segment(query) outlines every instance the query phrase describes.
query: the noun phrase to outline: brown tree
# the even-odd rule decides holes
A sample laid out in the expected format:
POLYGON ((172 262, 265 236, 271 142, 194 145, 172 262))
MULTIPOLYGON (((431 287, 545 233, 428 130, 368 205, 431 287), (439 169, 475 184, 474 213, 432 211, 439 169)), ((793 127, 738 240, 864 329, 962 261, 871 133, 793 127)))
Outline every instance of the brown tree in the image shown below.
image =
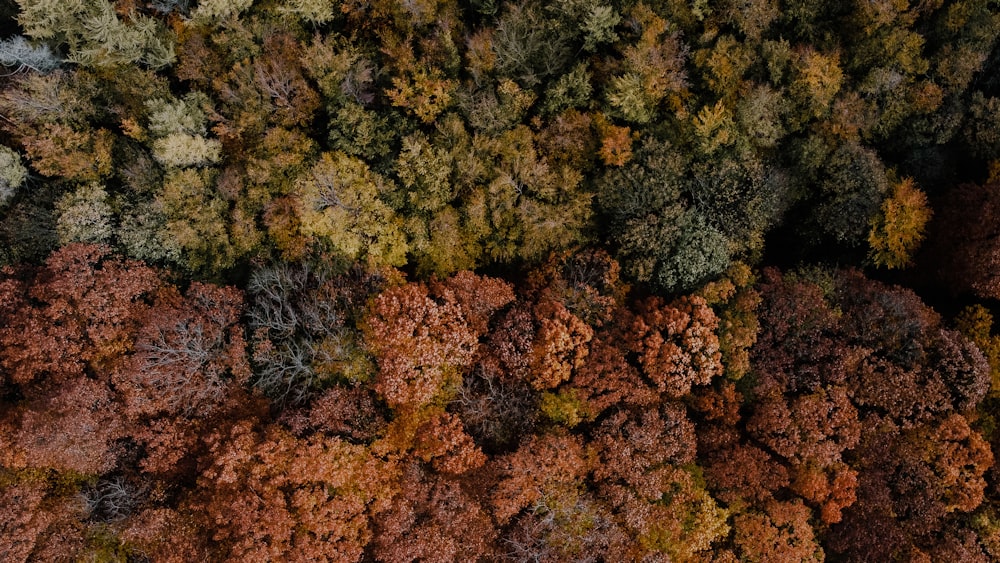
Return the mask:
POLYGON ((651 407, 659 402, 660 396, 657 388, 649 384, 643 379, 641 370, 628 361, 628 352, 620 346, 624 339, 618 327, 614 327, 600 331, 588 345, 589 349, 584 364, 577 369, 567 387, 582 401, 586 404, 586 410, 595 418, 602 412, 616 405, 627 405, 651 407))
POLYGON ((8 413, 10 427, 0 437, 0 465, 10 468, 43 468, 94 475, 104 473, 114 468, 121 452, 117 440, 123 438, 126 430, 115 397, 105 383, 85 378, 78 378, 58 386, 50 386, 47 394, 22 404, 8 413))
POLYGON ((824 466, 839 462, 843 451, 852 449, 859 441, 861 429, 857 412, 844 388, 832 387, 815 393, 787 399, 779 397, 764 397, 755 404, 753 413, 746 422, 747 433, 782 457, 795 463, 802 463, 811 460, 824 466))
POLYGON ((883 423, 868 436, 858 451, 856 465, 859 471, 857 502, 845 510, 843 521, 832 528, 829 538, 830 548, 851 558, 866 557, 881 559, 896 557, 937 546, 943 532, 961 521, 961 514, 972 511, 983 502, 986 483, 984 475, 994 460, 988 444, 961 414, 952 414, 900 433, 891 423, 883 423))
POLYGON ((660 392, 672 398, 678 398, 688 393, 694 385, 703 385, 722 372, 721 355, 717 333, 718 319, 702 297, 682 297, 668 305, 658 298, 649 298, 638 303, 635 312, 627 322, 626 345, 628 350, 638 355, 638 362, 644 375, 654 382, 660 392))
POLYGON ((629 557, 639 559, 665 554, 672 560, 692 560, 709 551, 712 543, 728 534, 727 513, 721 509, 690 469, 696 453, 694 425, 686 418, 686 408, 675 403, 665 403, 657 410, 647 410, 629 414, 622 412, 605 420, 595 433, 591 446, 596 458, 593 473, 599 495, 608 503, 629 535, 638 540, 629 557))
POLYGON ((82 507, 71 498, 49 494, 44 483, 28 481, 0 487, 0 553, 6 562, 25 563, 31 561, 43 561, 74 560, 83 555, 84 537, 82 507))
POLYGON ((486 457, 464 430, 461 419, 454 414, 442 412, 421 425, 416 430, 417 437, 414 454, 425 462, 429 462, 437 472, 452 475, 458 475, 479 467, 485 463, 486 457))
POLYGON ((824 560, 824 552, 818 543, 813 527, 809 523, 810 510, 800 502, 778 501, 767 501, 760 511, 747 512, 734 518, 734 542, 739 552, 741 561, 761 562, 780 561, 813 561, 820 562, 824 560))
POLYGON ((231 287, 223 288, 195 282, 190 286, 183 299, 177 291, 164 292, 150 310, 148 318, 136 339, 136 351, 127 364, 115 374, 114 379, 117 388, 123 395, 130 417, 178 416, 189 417, 206 416, 221 402, 231 388, 247 385, 251 372, 246 356, 246 345, 242 335, 243 327, 239 324, 243 300, 241 291, 231 287))
POLYGON ((459 482, 442 475, 427 474, 414 463, 405 467, 399 485, 400 495, 393 499, 390 507, 376 516, 372 551, 377 559, 383 561, 423 561, 444 563, 454 561, 472 561, 490 557, 496 531, 488 514, 478 502, 463 490, 459 482))
POLYGON ((390 406, 396 408, 406 405, 419 406, 454 392, 460 384, 461 372, 472 360, 478 341, 475 333, 466 321, 461 307, 450 295, 436 302, 428 293, 428 287, 419 283, 411 283, 386 290, 374 299, 364 324, 366 342, 375 355, 379 367, 374 387, 390 406))
POLYGON ((430 285, 430 293, 437 298, 456 303, 461 309, 465 320, 478 337, 488 333, 491 319, 496 312, 514 301, 515 297, 512 286, 503 280, 477 275, 467 270, 463 270, 441 281, 433 281, 430 285))
POLYGON ((350 444, 337 438, 316 437, 299 440, 279 427, 262 425, 248 418, 212 434, 208 439, 210 449, 205 468, 198 480, 198 487, 184 503, 183 509, 207 531, 213 541, 213 558, 224 561, 358 561, 371 536, 368 511, 384 510, 395 489, 390 485, 394 472, 391 465, 373 458, 364 447, 350 444))
POLYGON ((108 248, 93 245, 71 244, 53 253, 39 271, 27 273, 25 283, 9 280, 4 283, 4 290, 14 294, 3 312, 8 316, 0 326, 0 362, 13 382, 23 384, 42 379, 64 380, 81 375, 88 368, 105 377, 131 348, 133 339, 148 308, 147 302, 161 285, 158 272, 138 262, 122 260, 111 256, 108 248))
POLYGON ((515 452, 492 459, 493 469, 498 475, 498 482, 492 489, 490 500, 493 515, 500 524, 505 524, 524 509, 543 500, 549 495, 558 494, 562 490, 579 488, 588 469, 587 458, 580 438, 561 433, 527 436, 515 452))
POLYGON ((529 382, 533 388, 540 390, 553 388, 570 378, 573 370, 582 366, 588 351, 586 344, 593 336, 593 330, 564 306, 553 299, 543 298, 532 308, 537 328, 531 354, 529 382))

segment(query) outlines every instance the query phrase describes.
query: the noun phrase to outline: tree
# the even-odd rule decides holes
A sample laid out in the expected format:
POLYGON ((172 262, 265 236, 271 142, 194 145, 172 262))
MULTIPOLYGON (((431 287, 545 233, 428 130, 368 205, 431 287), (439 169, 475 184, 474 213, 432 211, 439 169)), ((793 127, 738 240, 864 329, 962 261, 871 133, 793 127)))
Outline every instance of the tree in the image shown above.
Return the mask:
POLYGON ((855 503, 857 499, 857 491, 858 472, 841 461, 822 468, 814 464, 807 463, 796 468, 796 474, 790 488, 810 504, 818 507, 820 520, 825 524, 835 524, 842 520, 842 511, 855 503))
POLYGON ((108 175, 111 171, 111 153, 113 141, 112 133, 105 129, 79 131, 60 123, 42 125, 33 136, 22 139, 27 154, 34 169, 44 176, 59 177, 71 180, 86 181, 98 180, 108 175))
POLYGON ((44 483, 27 481, 23 483, 10 484, 0 488, 0 551, 8 561, 20 563, 43 559, 53 560, 74 558, 82 555, 84 541, 81 520, 83 516, 79 507, 72 499, 49 493, 44 483))
POLYGON ((22 164, 20 155, 11 149, 5 146, 0 146, 0 206, 7 204, 14 196, 18 190, 27 178, 27 171, 22 164))
POLYGON ((221 145, 218 140, 180 133, 173 133, 155 140, 152 147, 154 156, 159 163, 167 167, 172 167, 176 168, 194 166, 202 166, 218 162, 221 157, 221 145))
POLYGON ((854 345, 861 345, 874 351, 874 355, 863 361, 859 379, 852 383, 855 404, 883 409, 898 421, 908 423, 953 410, 962 411, 973 408, 989 390, 989 368, 985 358, 975 346, 959 334, 942 326, 940 317, 909 290, 886 287, 866 279, 856 272, 848 272, 842 278, 838 305, 847 311, 845 333, 854 345), (894 377, 885 377, 890 372, 894 377))
POLYGON ((258 241, 252 231, 249 237, 243 237, 239 230, 240 210, 232 209, 230 204, 215 187, 218 177, 213 169, 180 168, 167 171, 162 190, 157 194, 155 205, 163 212, 165 221, 159 236, 180 248, 187 266, 192 271, 218 276, 221 272, 235 265, 236 261, 253 250, 258 241))
POLYGON ((440 298, 452 300, 462 308, 463 315, 470 328, 480 337, 488 334, 493 316, 515 300, 515 295, 511 284, 501 279, 478 275, 468 270, 463 270, 441 281, 432 280, 429 285, 430 293, 440 298))
POLYGON ((890 194, 890 187, 884 164, 875 152, 856 143, 840 143, 824 161, 818 177, 818 197, 812 203, 815 207, 805 226, 805 231, 817 242, 828 240, 850 247, 859 245, 866 241, 873 221, 877 218, 884 201, 890 194))
POLYGON ((61 244, 65 245, 75 242, 97 244, 107 244, 112 236, 113 228, 111 223, 113 210, 108 201, 108 194, 99 184, 89 183, 81 186, 75 191, 67 194, 56 203, 57 218, 56 228, 61 244))
POLYGON ((27 41, 23 35, 17 35, 0 42, 0 64, 13 69, 12 73, 18 73, 32 71, 45 74, 58 68, 63 61, 45 44, 33 45, 27 41))
POLYGON ((38 393, 36 398, 20 405, 10 413, 12 420, 6 421, 11 425, 0 439, 5 453, 0 458, 2 465, 11 469, 50 469, 61 472, 73 472, 86 475, 100 475, 116 467, 121 452, 117 441, 125 436, 124 420, 116 410, 116 398, 105 383, 83 378, 78 378, 53 387, 45 394, 38 393))
POLYGON ((997 182, 988 182, 981 185, 965 184, 952 189, 939 207, 938 217, 932 224, 929 238, 932 242, 922 263, 932 276, 952 293, 969 292, 983 298, 995 298, 1000 296, 1000 279, 995 274, 994 264, 998 260, 1000 245, 993 218, 1000 209, 997 182))
POLYGON ((296 189, 301 228, 304 234, 316 237, 350 260, 365 259, 376 265, 401 265, 405 263, 407 244, 401 228, 401 220, 380 198, 393 188, 388 180, 373 172, 360 160, 341 153, 324 153, 309 173, 298 181, 296 189))
POLYGON ((33 274, 30 284, 6 286, 21 294, 0 332, 0 361, 14 382, 22 385, 47 379, 62 381, 81 376, 88 367, 105 378, 129 349, 148 308, 147 301, 161 285, 158 273, 139 262, 122 260, 111 256, 107 248, 93 245, 71 244, 52 254, 43 268, 33 274))
POLYGON ((669 96, 681 97, 686 91, 687 77, 683 66, 687 55, 687 49, 681 42, 677 32, 669 28, 668 23, 644 3, 638 3, 632 9, 627 20, 630 25, 629 34, 622 51, 621 74, 612 77, 606 96, 616 114, 629 121, 642 124, 650 122, 657 114, 659 104, 669 96))
POLYGON ((658 408, 629 412, 623 411, 606 419, 595 432, 591 446, 597 459, 593 472, 600 497, 606 500, 618 516, 624 529, 637 540, 630 557, 639 558, 665 552, 671 559, 690 560, 709 550, 712 543, 728 534, 727 512, 722 510, 693 473, 698 470, 692 465, 696 452, 694 425, 687 418, 685 408, 677 403, 663 402, 658 408))
POLYGON ((707 486, 719 500, 731 506, 739 506, 744 503, 751 504, 759 504, 773 497, 774 493, 790 484, 789 471, 770 454, 757 446, 746 444, 736 444, 730 447, 722 447, 706 441, 706 448, 717 448, 702 459, 707 486))
POLYGON ((859 444, 862 428, 857 411, 843 386, 829 386, 814 393, 795 396, 781 396, 777 395, 758 397, 746 422, 746 432, 777 459, 786 464, 790 481, 783 483, 809 503, 819 508, 821 520, 826 524, 840 521, 842 509, 853 504, 856 499, 857 472, 843 462, 844 456, 859 444))
POLYGON ((565 36, 560 34, 555 22, 546 16, 545 12, 531 2, 523 2, 509 5, 500 18, 492 35, 492 47, 495 58, 494 68, 497 74, 515 80, 527 88, 532 88, 559 74, 571 59, 571 47, 565 36))
POLYGON ((727 378, 735 381, 741 379, 750 368, 750 350, 756 342, 760 327, 757 312, 761 303, 761 297, 755 287, 756 279, 749 266, 742 263, 735 263, 729 270, 726 277, 716 282, 709 283, 701 289, 699 293, 713 309, 719 319, 718 335, 725 374, 727 378))
POLYGON ((716 106, 717 110, 725 107, 725 104, 731 104, 742 94, 746 93, 750 87, 750 82, 745 77, 754 61, 752 48, 729 33, 716 38, 711 46, 697 50, 692 58, 702 71, 701 77, 713 94, 720 98, 716 106))
POLYGON ((734 518, 734 541, 742 560, 755 562, 776 561, 815 561, 820 562, 824 560, 824 552, 816 540, 815 532, 809 522, 810 510, 800 502, 772 501, 766 503, 762 510, 742 514, 734 518))
POLYGON ((471 237, 478 242, 489 259, 496 262, 511 262, 518 259, 532 262, 544 259, 551 251, 563 249, 583 239, 591 217, 591 194, 582 189, 582 176, 579 171, 563 166, 554 166, 538 153, 533 134, 527 126, 520 125, 497 136, 477 136, 472 139, 472 156, 481 167, 477 174, 467 179, 469 183, 467 195, 462 198, 460 208, 467 220, 471 237))
POLYGON ((199 3, 192 15, 196 22, 202 24, 223 20, 230 17, 236 16, 250 8, 252 4, 252 0, 238 0, 234 2, 225 2, 218 0, 208 0, 203 2, 199 3))
POLYGON ((762 329, 758 335, 756 344, 751 350, 751 369, 757 377, 757 393, 769 394, 772 390, 781 393, 813 392, 825 385, 843 384, 850 366, 845 365, 858 355, 850 353, 836 337, 837 317, 824 295, 824 289, 815 283, 792 276, 784 276, 775 269, 764 269, 758 288, 762 299, 759 309, 759 322, 762 329))
POLYGON ((873 433, 858 453, 859 478, 858 501, 844 512, 844 521, 833 528, 828 542, 832 549, 848 556, 891 557, 942 545, 938 538, 961 513, 972 511, 981 504, 986 483, 982 476, 993 461, 989 446, 962 415, 950 414, 902 433, 888 425, 873 433))
POLYGON ((844 387, 830 387, 812 394, 800 395, 793 398, 761 397, 754 407, 753 413, 746 422, 748 434, 756 439, 768 449, 796 465, 812 462, 824 467, 840 462, 842 453, 856 446, 860 438, 861 429, 857 412, 844 387))
POLYGON ((590 341, 594 331, 581 320, 571 313, 560 303, 551 299, 542 299, 532 308, 536 327, 531 353, 529 382, 535 390, 550 389, 569 379, 573 370, 583 365, 587 352, 586 343, 590 341))
POLYGON ((871 230, 868 238, 871 249, 870 256, 876 265, 890 268, 899 268, 909 265, 924 237, 924 230, 932 214, 925 194, 916 187, 912 179, 905 178, 894 185, 892 195, 883 201, 881 212, 872 222, 871 230))
POLYGON ((125 522, 120 536, 133 553, 167 563, 183 563, 193 557, 206 560, 210 557, 209 540, 204 530, 198 529, 196 523, 174 508, 154 507, 142 510, 125 522))
POLYGON ((974 343, 983 353, 990 367, 991 384, 989 392, 994 393, 1000 389, 1000 337, 992 334, 993 326, 993 318, 991 314, 984 306, 978 304, 969 306, 962 310, 955 320, 955 329, 974 343))
POLYGON ((588 469, 584 450, 580 438, 561 433, 525 436, 516 451, 496 458, 492 462, 498 474, 498 480, 489 496, 493 515, 499 524, 505 524, 523 510, 542 501, 551 495, 558 495, 561 490, 579 488, 588 469))
POLYGON ((801 115, 797 116, 804 122, 814 118, 821 118, 828 114, 834 98, 842 86, 844 76, 840 64, 840 56, 838 52, 822 53, 811 47, 803 47, 794 52, 792 62, 792 82, 789 89, 791 95, 801 107, 801 115))
POLYGON ((478 339, 463 317, 461 306, 446 294, 437 301, 430 296, 426 284, 411 283, 388 289, 375 298, 364 322, 365 341, 375 357, 378 367, 374 387, 392 408, 421 406, 454 394, 461 381, 461 370, 471 363, 478 339))
POLYGON ((459 560, 473 561, 491 555, 492 541, 497 533, 485 509, 464 491, 459 482, 444 476, 424 473, 415 463, 404 468, 399 488, 402 494, 394 499, 390 507, 375 517, 375 533, 372 543, 374 556, 383 561, 409 561, 416 560, 442 563, 459 560))
POLYGON ((515 380, 503 369, 493 350, 484 350, 485 346, 480 346, 480 357, 463 378, 462 385, 449 406, 461 419, 465 430, 486 453, 493 454, 505 451, 517 446, 518 441, 523 437, 532 434, 538 419, 538 398, 535 391, 524 380, 515 380))
POLYGON ((631 556, 632 542, 619 523, 615 521, 609 508, 593 495, 572 488, 555 491, 534 504, 529 510, 516 517, 501 539, 501 560, 510 562, 530 560, 552 562, 594 562, 610 559, 626 559, 631 556))
POLYGON ((277 403, 297 405, 307 402, 324 388, 337 381, 355 385, 372 377, 374 370, 356 325, 363 312, 365 302, 383 289, 386 279, 385 272, 357 266, 339 274, 321 258, 314 263, 280 264, 261 267, 252 272, 247 288, 250 300, 247 316, 251 339, 254 370, 253 384, 277 403))
POLYGON ((299 441, 279 427, 258 425, 252 420, 243 420, 215 432, 208 438, 210 450, 196 488, 182 505, 183 512, 198 523, 212 540, 212 558, 224 561, 264 561, 278 559, 297 561, 358 561, 371 537, 370 514, 387 508, 394 491, 389 484, 395 472, 390 464, 374 459, 366 448, 334 438, 317 436, 299 441))
POLYGON ((693 385, 703 385, 722 373, 721 356, 718 338, 715 332, 719 322, 702 297, 682 297, 666 306, 660 298, 649 298, 639 303, 635 314, 628 322, 625 336, 627 349, 636 354, 642 373, 652 381, 660 392, 671 398, 678 398, 688 393, 693 385))
POLYGON ((246 346, 239 323, 243 302, 242 292, 232 287, 221 288, 195 282, 189 287, 184 298, 175 292, 165 292, 149 312, 149 317, 137 336, 134 356, 114 377, 117 388, 123 395, 128 414, 133 417, 205 417, 214 411, 232 389, 245 385, 250 377, 250 367, 246 357, 246 346))
POLYGON ((158 20, 140 14, 130 13, 128 23, 122 21, 118 16, 113 5, 106 0, 81 0, 70 2, 56 2, 48 0, 18 0, 20 10, 18 21, 27 36, 37 40, 49 41, 56 45, 67 45, 70 60, 86 66, 106 66, 141 62, 152 67, 161 67, 174 61, 173 39, 158 20))

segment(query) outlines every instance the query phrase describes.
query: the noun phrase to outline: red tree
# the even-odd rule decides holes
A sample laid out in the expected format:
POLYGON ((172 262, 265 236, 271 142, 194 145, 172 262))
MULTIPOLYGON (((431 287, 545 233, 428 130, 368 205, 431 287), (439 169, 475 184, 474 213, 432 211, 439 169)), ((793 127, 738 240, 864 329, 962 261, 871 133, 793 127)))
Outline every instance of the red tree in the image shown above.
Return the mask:
POLYGON ((164 292, 153 307, 136 340, 136 352, 114 378, 117 387, 123 394, 129 415, 133 417, 176 416, 191 417, 207 415, 219 405, 231 388, 242 386, 249 382, 250 372, 240 320, 243 301, 242 293, 234 288, 224 288, 197 283, 192 284, 183 299, 176 291, 164 292))
POLYGON ((226 561, 358 561, 371 536, 370 512, 385 509, 394 491, 391 485, 394 472, 391 465, 374 459, 364 447, 350 444, 339 439, 316 436, 307 440, 298 440, 281 428, 260 425, 251 419, 237 422, 229 428, 217 431, 208 439, 210 447, 205 469, 198 480, 198 487, 182 506, 209 534, 214 543, 214 559, 226 561))
POLYGON ((0 464, 9 468, 49 468, 61 471, 73 471, 85 474, 100 474, 115 468, 120 452, 115 441, 125 436, 125 427, 114 396, 105 383, 85 378, 78 378, 58 386, 49 386, 49 393, 28 402, 11 411, 10 427, 0 435, 0 464))
POLYGON ((84 538, 82 506, 73 499, 47 494, 46 486, 42 483, 28 481, 0 487, 0 554, 6 562, 21 563, 32 561, 64 561, 75 560, 83 555, 84 538))
POLYGON ((734 518, 734 542, 743 561, 765 562, 774 561, 824 561, 824 553, 817 540, 814 530, 809 522, 811 511, 799 502, 772 501, 766 502, 761 510, 744 513, 734 518))
POLYGON ((62 380, 82 375, 87 367, 104 376, 131 347, 132 341, 148 308, 147 302, 161 285, 158 274, 138 261, 126 261, 110 256, 108 248, 74 243, 54 252, 39 271, 29 273, 24 283, 8 279, 4 282, 3 291, 11 299, 0 313, 7 316, 0 325, 0 362, 13 382, 23 384, 47 377, 62 380))
POLYGON ((378 363, 375 388, 394 409, 406 405, 417 406, 431 402, 448 388, 456 390, 461 380, 461 372, 472 360, 478 341, 476 334, 466 321, 460 304, 447 294, 439 301, 430 297, 427 286, 417 283, 411 283, 386 290, 374 299, 364 323, 366 340, 378 363))
POLYGON ((488 514, 478 502, 467 494, 458 482, 441 475, 427 474, 414 464, 405 467, 399 487, 400 495, 395 498, 388 509, 378 514, 375 519, 375 535, 372 542, 374 556, 380 561, 423 561, 441 563, 456 561, 475 561, 490 556, 496 531, 488 514))
POLYGON ((722 373, 721 356, 717 333, 718 319, 702 297, 683 297, 666 306, 659 298, 649 298, 637 304, 635 313, 628 322, 625 336, 627 349, 638 355, 638 362, 645 376, 655 383, 659 391, 672 398, 678 398, 688 393, 693 385, 703 385, 722 373))

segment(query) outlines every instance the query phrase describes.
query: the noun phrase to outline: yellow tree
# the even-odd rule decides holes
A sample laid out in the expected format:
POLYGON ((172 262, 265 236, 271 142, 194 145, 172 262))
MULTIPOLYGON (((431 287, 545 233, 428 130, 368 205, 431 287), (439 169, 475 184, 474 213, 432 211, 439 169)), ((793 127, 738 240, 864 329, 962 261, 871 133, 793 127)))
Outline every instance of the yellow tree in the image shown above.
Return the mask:
POLYGON ((363 161, 340 152, 323 154, 311 170, 300 179, 296 188, 302 232, 308 236, 314 236, 351 260, 366 259, 373 263, 399 266, 405 263, 407 247, 400 219, 379 197, 389 189, 389 181, 368 169, 363 161))
POLYGON ((881 211, 872 221, 872 227, 868 238, 871 249, 870 256, 876 265, 892 269, 904 267, 910 264, 913 255, 924 238, 925 228, 932 214, 925 194, 917 188, 912 178, 905 178, 894 186, 892 195, 883 202, 881 211))

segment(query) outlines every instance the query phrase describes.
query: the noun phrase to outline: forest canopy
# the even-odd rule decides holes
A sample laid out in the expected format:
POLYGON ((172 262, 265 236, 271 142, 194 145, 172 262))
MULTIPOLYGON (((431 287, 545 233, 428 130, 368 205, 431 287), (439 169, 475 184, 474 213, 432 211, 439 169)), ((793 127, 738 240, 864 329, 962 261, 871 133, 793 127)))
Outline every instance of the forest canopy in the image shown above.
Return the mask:
POLYGON ((0 552, 3 561, 647 562, 1000 561, 1000 367, 1000 170, 1000 8, 992 0, 746 0, 6 0, 0 6, 0 552))

